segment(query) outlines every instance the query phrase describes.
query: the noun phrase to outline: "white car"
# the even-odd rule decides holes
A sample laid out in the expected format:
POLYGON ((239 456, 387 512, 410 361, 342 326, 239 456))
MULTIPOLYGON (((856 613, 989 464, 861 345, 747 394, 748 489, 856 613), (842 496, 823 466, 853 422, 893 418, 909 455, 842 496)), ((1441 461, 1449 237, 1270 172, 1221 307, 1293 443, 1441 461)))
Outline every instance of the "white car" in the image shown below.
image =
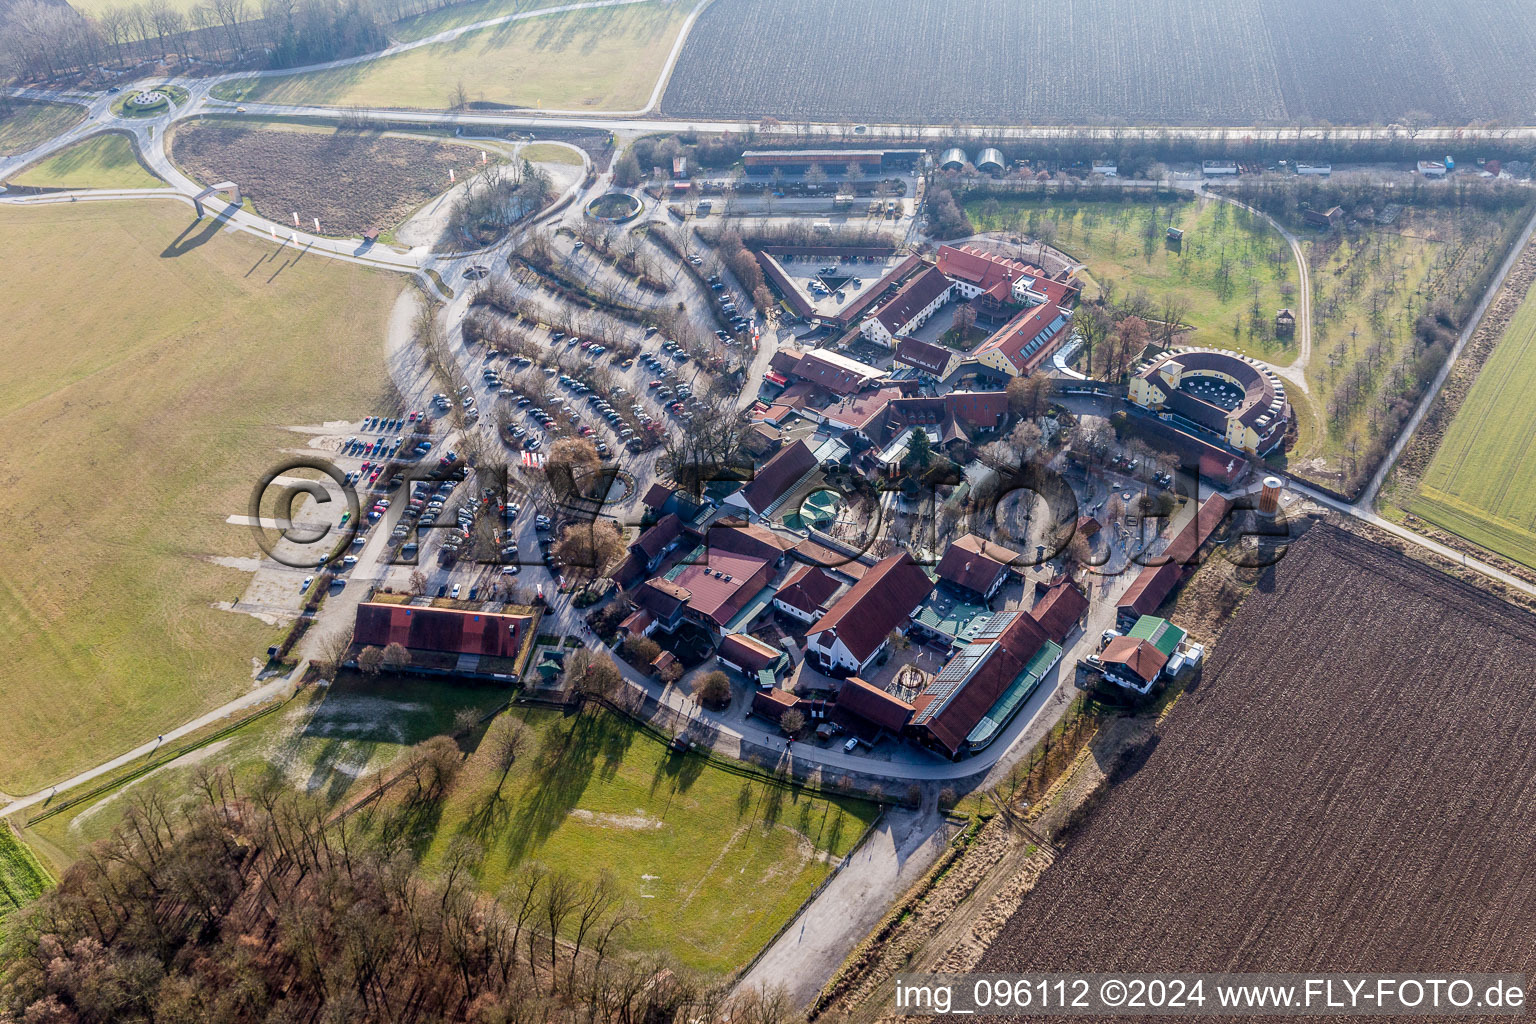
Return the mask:
POLYGON ((451 598, 458 598, 461 590, 461 584, 454 584, 451 590, 451 598))
POLYGON ((312 575, 303 579, 300 590, 301 594, 307 591, 313 582, 314 578, 312 575))

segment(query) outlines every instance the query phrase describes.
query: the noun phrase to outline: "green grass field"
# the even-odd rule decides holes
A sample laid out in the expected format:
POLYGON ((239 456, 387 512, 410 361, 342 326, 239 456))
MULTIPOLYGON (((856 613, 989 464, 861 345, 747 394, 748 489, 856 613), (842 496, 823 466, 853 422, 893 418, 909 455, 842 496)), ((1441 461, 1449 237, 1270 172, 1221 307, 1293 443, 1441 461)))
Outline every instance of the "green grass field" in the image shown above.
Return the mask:
POLYGON ((569 109, 626 110, 644 107, 690 8, 683 4, 649 4, 571 12, 475 31, 457 39, 356 66, 276 78, 235 81, 215 88, 219 98, 277 103, 408 107, 438 109, 449 107, 461 82, 469 100, 515 106, 569 109))
MULTIPOLYGON (((873 820, 875 809, 862 801, 815 797, 736 775, 695 756, 673 757, 661 742, 614 713, 567 716, 542 710, 514 709, 530 730, 530 740, 498 794, 480 729, 461 743, 471 756, 448 799, 409 821, 420 830, 412 846, 432 871, 455 836, 470 836, 485 850, 475 870, 481 887, 493 892, 525 861, 534 860, 591 879, 607 871, 638 914, 623 943, 629 949, 664 951, 696 969, 721 974, 747 961, 791 915, 873 820)), ((275 712, 173 763, 27 828, 27 838, 58 871, 117 825, 131 800, 155 793, 171 801, 191 793, 200 766, 227 765, 246 792, 266 776, 335 808, 362 794, 379 774, 399 770, 409 746, 449 730, 460 708, 490 711, 508 697, 500 688, 383 677, 352 677, 303 693, 275 712)))
POLYGON ((18 838, 9 825, 0 820, 0 920, 38 897, 50 883, 50 879, 36 858, 18 838))
POLYGON ((470 0, 470 2, 458 3, 396 22, 389 27, 389 36, 396 41, 413 41, 453 28, 510 15, 563 4, 568 0, 470 0))
POLYGON ((12 537, 0 550, 0 663, 6 664, 6 714, 0 718, 0 790, 22 795, 110 757, 248 689, 255 662, 280 631, 252 617, 215 609, 242 596, 250 575, 210 561, 256 554, 249 532, 226 519, 245 510, 252 485, 298 440, 286 427, 376 412, 386 388, 382 365, 385 324, 402 280, 236 235, 172 202, 86 203, 0 210, 0 248, 19 257, 7 261, 7 330, 0 333, 0 436, 7 438, 0 508, 12 537))
POLYGON ((1459 409, 1409 505, 1409 511, 1446 530, 1525 565, 1536 568, 1536 444, 1536 403, 1529 398, 1536 387, 1536 298, 1527 296, 1459 409))
POLYGON ((518 157, 535 163, 545 163, 580 167, 582 163, 581 157, 567 146, 544 143, 534 143, 525 146, 518 151, 518 157))
POLYGON ((0 111, 0 155, 8 155, 22 152, 46 142, 79 123, 84 117, 84 108, 68 104, 16 101, 10 101, 8 110, 0 111))
POLYGON ((1165 295, 1173 295, 1188 309, 1184 320, 1195 329, 1189 343, 1237 350, 1285 366, 1297 355, 1294 339, 1276 339, 1271 328, 1276 310, 1296 304, 1293 296, 1282 293, 1297 282, 1295 259, 1287 243, 1268 223, 1242 210, 1215 200, 1185 201, 1170 205, 1123 201, 1086 201, 1062 203, 994 199, 967 201, 966 213, 979 230, 1015 230, 1034 238, 1055 231, 1051 244, 1083 263, 1097 288, 1109 287, 1116 302, 1142 291, 1157 308, 1165 295), (1172 249, 1164 240, 1167 226, 1185 230, 1182 247, 1172 249), (1259 316, 1253 315, 1256 294, 1259 316))
POLYGON ((714 767, 697 755, 673 756, 663 743, 610 712, 561 717, 556 713, 515 708, 537 735, 498 793, 496 774, 483 755, 473 758, 434 827, 423 861, 430 867, 441 859, 454 836, 468 836, 486 850, 477 872, 482 885, 492 891, 504 884, 519 864, 533 860, 592 879, 607 871, 639 915, 626 943, 630 948, 666 950, 688 967, 721 974, 743 964, 764 945, 858 839, 874 816, 874 807, 860 801, 824 799, 742 777, 714 767))
POLYGON ((25 169, 13 178, 13 183, 19 185, 78 189, 89 188, 142 188, 161 187, 165 184, 140 163, 128 136, 109 132, 87 139, 25 169))

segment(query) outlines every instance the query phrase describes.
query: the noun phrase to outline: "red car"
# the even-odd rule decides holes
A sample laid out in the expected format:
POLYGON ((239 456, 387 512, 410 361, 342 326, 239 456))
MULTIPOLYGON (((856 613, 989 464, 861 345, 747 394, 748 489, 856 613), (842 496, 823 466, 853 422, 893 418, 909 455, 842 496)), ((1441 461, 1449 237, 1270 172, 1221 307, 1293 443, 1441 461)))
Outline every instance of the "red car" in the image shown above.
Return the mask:
POLYGON ((654 379, 649 382, 648 388, 653 389, 657 389, 663 386, 663 381, 659 379, 654 379))

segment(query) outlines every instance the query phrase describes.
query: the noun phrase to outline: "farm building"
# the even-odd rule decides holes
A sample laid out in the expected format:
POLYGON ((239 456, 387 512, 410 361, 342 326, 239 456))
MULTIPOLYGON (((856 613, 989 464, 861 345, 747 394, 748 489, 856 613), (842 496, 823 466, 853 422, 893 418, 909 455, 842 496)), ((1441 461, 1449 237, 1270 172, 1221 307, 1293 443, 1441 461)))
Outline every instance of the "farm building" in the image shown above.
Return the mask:
POLYGON ((929 343, 913 338, 901 338, 896 345, 894 361, 913 368, 920 372, 941 380, 947 377, 958 364, 959 358, 957 353, 946 347, 929 343))
POLYGON ((997 175, 1002 173, 1006 168, 1006 161, 1000 151, 995 148, 986 148, 978 156, 975 163, 977 170, 988 174, 997 175))
POLYGON ((914 710, 911 704, 897 696, 879 688, 856 676, 852 676, 845 680, 838 694, 835 706, 837 711, 867 723, 894 736, 902 733, 914 710))
POLYGON ((1332 170, 1331 164, 1296 164, 1296 173, 1301 176, 1330 177, 1332 170))
POLYGON ((965 166, 969 163, 969 159, 964 150, 958 147, 952 147, 942 153, 939 159, 939 166, 942 170, 951 171, 963 170, 965 166))
POLYGON ((928 267, 901 287, 894 296, 862 324, 861 332, 866 339, 888 348, 894 347, 896 338, 918 329, 950 300, 954 285, 937 267, 928 267))
POLYGON ((726 498, 724 505, 746 508, 758 516, 770 516, 795 489, 817 470, 818 464, 813 451, 802 439, 783 448, 758 470, 753 480, 742 490, 726 498))
POLYGON ((1202 163, 1203 174, 1208 177, 1221 176, 1235 176, 1240 172, 1236 163, 1222 160, 1207 160, 1202 163))
POLYGON ((1295 332, 1296 320, 1294 312, 1286 307, 1276 313, 1275 324, 1277 335, 1288 336, 1295 332))
POLYGON ((1337 205, 1325 211, 1321 211, 1310 209, 1304 211, 1304 222, 1310 226, 1326 229, 1331 229, 1343 224, 1344 218, 1343 209, 1337 205))
POLYGON ((774 574, 773 561, 761 557, 725 551, 711 547, 700 549, 660 577, 652 578, 634 589, 630 595, 637 607, 648 613, 656 629, 671 635, 690 622, 718 637, 732 631, 745 629, 769 601, 760 598, 774 574))
POLYGON ((1221 350, 1173 350, 1144 365, 1132 378, 1128 399, 1137 406, 1167 414, 1177 424, 1220 437, 1232 448, 1262 457, 1280 447, 1292 414, 1283 383, 1271 371, 1244 357, 1221 350))
POLYGON ((906 551, 882 559, 869 569, 857 583, 836 600, 811 628, 806 637, 806 655, 820 670, 845 674, 862 674, 886 648, 890 633, 906 625, 933 587, 933 583, 906 551))
POLYGON ((357 606, 354 627, 354 656, 364 647, 384 648, 397 643, 412 654, 408 670, 474 676, 509 677, 517 671, 514 666, 535 620, 533 616, 366 601, 357 606))
POLYGON ((1202 503, 1195 516, 1178 534, 1164 552, 1165 561, 1157 565, 1146 565, 1121 597, 1117 607, 1117 620, 1123 628, 1155 611, 1184 577, 1185 572, 1194 567, 1198 555, 1220 528, 1231 508, 1231 502, 1220 494, 1213 494, 1202 503))
POLYGON ((1181 245, 1184 239, 1185 231, 1180 228, 1171 226, 1166 229, 1165 236, 1167 241, 1181 245))
POLYGON ((969 532, 952 542, 941 557, 936 570, 939 578, 985 601, 990 599, 1006 582, 1012 565, 1021 558, 1018 553, 969 532))
POLYGON ((1053 641, 1061 644, 1081 624, 1089 608, 1088 599, 1070 578, 1064 578, 1048 589, 1031 610, 1030 614, 1053 641))
POLYGON ((1069 284, 1053 279, 1040 269, 1022 262, 967 246, 941 245, 935 261, 938 270, 954 284, 957 297, 970 300, 984 295, 997 303, 1031 306, 1049 303, 1068 304, 1075 295, 1077 290, 1069 284))
POLYGON ((779 673, 788 665, 789 659, 787 654, 748 634, 732 633, 722 638, 716 652, 719 663, 752 681, 771 686, 779 673))
POLYGON ((913 701, 915 712, 909 726, 923 742, 953 758, 982 748, 995 739, 1061 657, 1062 650, 1032 617, 1020 611, 994 613, 969 639, 913 701))
POLYGON ((1115 162, 1095 161, 1091 167, 1091 173, 1097 175, 1109 178, 1118 177, 1118 166, 1115 162))
POLYGON ((1070 336, 1069 324, 1072 312, 1052 302, 1025 309, 981 343, 963 365, 1004 378, 1029 375, 1041 366, 1070 336))
POLYGON ((776 170, 788 173, 804 173, 814 166, 833 174, 842 175, 848 166, 856 164, 862 173, 873 174, 911 170, 922 156, 923 150, 911 149, 884 150, 880 149, 763 150, 744 152, 742 159, 747 174, 768 174, 776 170))
POLYGON ((1170 660, 1184 636, 1183 632, 1166 621, 1143 615, 1126 635, 1114 637, 1100 654, 1104 677, 1119 685, 1144 695, 1163 677, 1170 660))
POLYGON ((806 624, 812 623, 823 614, 842 586, 837 580, 824 569, 816 566, 801 566, 792 572, 779 587, 773 602, 774 609, 806 624))

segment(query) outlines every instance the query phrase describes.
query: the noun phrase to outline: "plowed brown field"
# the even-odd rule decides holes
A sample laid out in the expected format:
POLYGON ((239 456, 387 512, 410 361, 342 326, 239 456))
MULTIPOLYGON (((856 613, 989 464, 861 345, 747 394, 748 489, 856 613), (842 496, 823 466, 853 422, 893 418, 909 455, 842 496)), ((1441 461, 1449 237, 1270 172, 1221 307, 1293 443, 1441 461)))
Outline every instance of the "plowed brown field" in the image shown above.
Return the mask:
POLYGON ((1179 700, 1138 770, 1112 787, 985 955, 977 970, 1208 971, 1531 971, 1536 965, 1529 924, 1536 916, 1536 675, 1536 618, 1381 546, 1320 525, 1298 542, 1245 601, 1223 636, 1199 687, 1179 700))

